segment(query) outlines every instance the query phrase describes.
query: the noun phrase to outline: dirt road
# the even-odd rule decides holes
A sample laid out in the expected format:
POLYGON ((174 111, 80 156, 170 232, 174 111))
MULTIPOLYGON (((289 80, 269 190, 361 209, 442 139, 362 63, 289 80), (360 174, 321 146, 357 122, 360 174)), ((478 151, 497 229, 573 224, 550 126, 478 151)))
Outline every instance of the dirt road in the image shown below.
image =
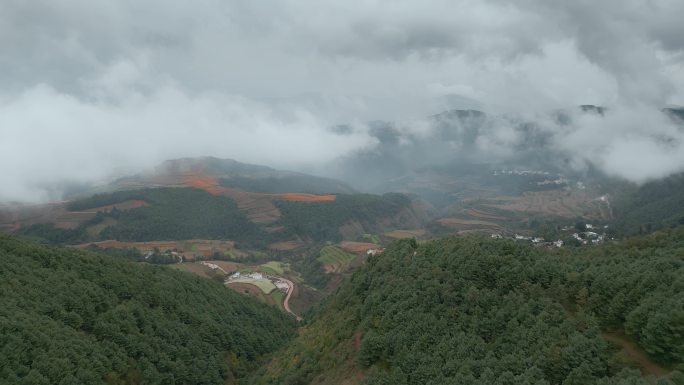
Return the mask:
POLYGON ((302 321, 302 317, 299 316, 292 311, 289 306, 289 300, 294 290, 294 286, 293 282, 284 278, 278 278, 286 283, 287 283, 288 287, 287 293, 285 298, 283 302, 283 306, 286 311, 294 315, 298 321, 302 321))

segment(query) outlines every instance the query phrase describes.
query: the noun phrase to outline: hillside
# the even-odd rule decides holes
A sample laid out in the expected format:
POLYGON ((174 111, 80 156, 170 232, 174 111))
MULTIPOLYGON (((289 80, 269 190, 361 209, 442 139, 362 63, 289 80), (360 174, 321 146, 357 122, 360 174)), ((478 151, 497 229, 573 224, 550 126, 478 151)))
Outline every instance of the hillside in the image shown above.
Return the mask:
POLYGON ((614 245, 560 252, 552 252, 507 241, 475 237, 447 238, 418 245, 415 241, 405 240, 394 243, 383 254, 373 257, 323 305, 297 339, 253 379, 254 384, 575 384, 646 384, 661 376, 659 384, 677 384, 684 380, 684 267, 684 228, 680 228, 614 245), (643 367, 643 377, 633 367, 643 367))
POLYGON ((70 249, 39 246, 0 235, 0 383, 25 384, 137 384, 148 383, 183 384, 191 383, 218 384, 232 383, 255 368, 263 357, 286 343, 294 334, 294 321, 281 312, 226 289, 219 283, 162 267, 139 264, 70 249))
POLYGON ((648 233, 660 229, 684 224, 684 182, 684 174, 677 174, 659 180, 646 183, 640 186, 628 185, 621 185, 615 189, 614 209, 616 220, 616 232, 622 235, 631 235, 639 233, 648 233))
POLYGON ((213 194, 205 189, 184 187, 129 190, 96 195, 67 203, 67 212, 88 214, 77 225, 66 228, 54 222, 39 223, 19 228, 16 234, 53 243, 82 243, 113 239, 124 241, 162 241, 200 238, 230 240, 237 242, 241 248, 264 249, 271 243, 296 239, 314 242, 354 240, 369 232, 382 232, 407 226, 420 227, 427 215, 424 208, 405 195, 399 194, 372 195, 368 194, 343 194, 331 196, 335 199, 314 199, 305 194, 276 195, 269 197, 278 212, 278 219, 270 224, 254 223, 232 198, 221 194, 213 194), (135 206, 129 202, 140 202, 135 206))
POLYGON ((261 193, 275 193, 298 192, 317 194, 344 193, 351 193, 355 192, 350 186, 338 180, 289 171, 279 170, 264 166, 243 163, 230 159, 222 159, 211 157, 202 157, 198 158, 185 158, 168 160, 157 166, 153 172, 120 178, 112 183, 110 188, 121 189, 128 189, 136 187, 149 187, 153 185, 175 185, 183 184, 186 179, 193 177, 209 177, 219 180, 222 186, 239 189, 245 191, 261 193))
POLYGON ((69 229, 58 228, 52 224, 37 224, 22 228, 17 233, 21 235, 30 236, 56 243, 77 243, 110 239, 126 241, 176 240, 197 238, 218 239, 232 239, 251 244, 265 245, 267 241, 265 233, 256 225, 250 222, 230 198, 214 195, 202 190, 191 188, 157 188, 126 191, 98 195, 68 203, 69 210, 79 212, 92 209, 96 210, 90 218, 76 227, 69 229), (116 209, 116 204, 130 201, 142 201, 144 205, 127 209, 116 209))

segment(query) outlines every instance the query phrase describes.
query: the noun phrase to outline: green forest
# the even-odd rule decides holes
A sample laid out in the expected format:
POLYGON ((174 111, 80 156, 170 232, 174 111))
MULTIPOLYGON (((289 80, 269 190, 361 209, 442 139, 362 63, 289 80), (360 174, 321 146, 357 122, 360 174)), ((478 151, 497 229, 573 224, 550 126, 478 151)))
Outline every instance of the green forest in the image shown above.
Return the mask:
POLYGON ((239 247, 262 248, 273 242, 298 237, 316 242, 341 241, 340 227, 353 220, 365 226, 373 226, 380 219, 394 216, 402 209, 410 206, 411 200, 403 194, 374 195, 370 194, 340 194, 335 201, 309 202, 299 202, 280 200, 275 202, 282 214, 278 224, 283 226, 283 231, 270 233, 248 220, 232 199, 222 196, 215 196, 203 190, 191 188, 154 188, 148 189, 125 191, 97 195, 72 202, 68 206, 69 210, 80 211, 123 202, 129 200, 143 200, 150 205, 128 210, 119 210, 115 208, 105 212, 100 212, 93 218, 72 229, 61 229, 50 223, 36 224, 20 228, 16 234, 39 242, 62 244, 73 244, 108 239, 127 241, 177 240, 198 238, 235 240, 239 247), (115 223, 106 227, 96 237, 88 233, 88 228, 107 219, 114 219, 115 223))
POLYGON ((660 229, 684 224, 684 194, 680 194, 684 189, 684 174, 677 174, 639 186, 627 185, 615 190, 616 196, 614 204, 615 228, 618 234, 623 235, 645 234, 660 229))
POLYGON ((379 218, 390 217, 397 214, 401 209, 409 206, 411 201, 405 194, 389 193, 383 195, 361 194, 339 194, 335 201, 308 202, 278 201, 276 203, 282 214, 280 221, 289 231, 301 237, 318 242, 331 241, 340 241, 342 237, 339 231, 340 227, 350 221, 355 221, 368 226, 376 223, 379 218))
POLYGON ((75 229, 60 229, 51 224, 37 224, 20 229, 17 234, 52 243, 76 243, 104 239, 114 239, 125 241, 173 240, 198 238, 211 239, 229 239, 244 243, 250 246, 262 246, 268 243, 268 235, 256 225, 248 220, 232 199, 221 196, 216 196, 202 190, 191 188, 156 188, 140 190, 126 191, 98 195, 73 202, 69 206, 69 210, 84 210, 131 200, 142 200, 148 202, 149 206, 126 210, 113 209, 109 211, 100 213, 93 218, 75 229), (86 229, 90 226, 101 222, 107 218, 115 219, 116 223, 105 228, 96 239, 89 238, 86 229))
POLYGON ((504 240, 475 237, 449 238, 418 244, 414 239, 395 242, 383 254, 373 257, 310 317, 308 327, 278 358, 251 380, 255 384, 363 383, 368 385, 391 384, 523 384, 604 385, 647 384, 633 363, 618 354, 619 349, 606 341, 607 335, 624 335, 645 351, 653 362, 671 373, 659 379, 658 385, 684 384, 684 227, 600 247, 552 251, 504 240))
POLYGON ((0 378, 0 384, 46 384, 225 384, 227 379, 239 379, 255 369, 272 352, 285 344, 295 333, 295 321, 278 310, 231 291, 214 281, 164 267, 130 262, 123 259, 63 248, 41 246, 0 234, 0 378))

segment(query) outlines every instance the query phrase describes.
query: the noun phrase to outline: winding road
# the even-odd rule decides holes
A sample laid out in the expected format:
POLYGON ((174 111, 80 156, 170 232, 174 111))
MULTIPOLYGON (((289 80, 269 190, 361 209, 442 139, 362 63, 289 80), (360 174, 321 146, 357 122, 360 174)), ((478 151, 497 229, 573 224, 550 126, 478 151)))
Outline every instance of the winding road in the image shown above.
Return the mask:
POLYGON ((287 293, 285 298, 283 302, 283 306, 285 310, 295 316, 298 321, 304 320, 303 319, 303 318, 294 313, 290 308, 289 304, 289 300, 294 290, 294 286, 293 282, 284 278, 280 277, 277 277, 281 280, 286 283, 287 283, 288 287, 287 293))

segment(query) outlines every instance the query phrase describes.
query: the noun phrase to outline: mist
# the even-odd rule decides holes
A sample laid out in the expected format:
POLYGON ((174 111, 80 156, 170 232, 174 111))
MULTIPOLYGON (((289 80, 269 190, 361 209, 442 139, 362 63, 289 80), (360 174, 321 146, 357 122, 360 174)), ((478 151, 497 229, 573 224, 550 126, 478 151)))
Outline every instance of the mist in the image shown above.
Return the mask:
POLYGON ((5 178, 0 186, 0 201, 38 201, 58 198, 62 184, 93 182, 150 168, 166 159, 193 156, 213 156, 320 174, 334 173, 339 160, 382 149, 392 150, 411 167, 462 160, 507 162, 537 149, 573 168, 595 167, 612 176, 639 183, 684 171, 684 130, 681 124, 661 112, 662 107, 684 104, 684 29, 679 16, 684 14, 684 3, 677 1, 631 1, 577 2, 526 0, 513 5, 500 1, 374 1, 342 2, 284 1, 272 4, 206 0, 191 3, 155 0, 110 2, 86 0, 20 1, 0 1, 0 170, 5 178), (449 122, 461 136, 439 141, 439 127, 428 117, 452 109, 476 109, 486 112, 487 119, 470 138, 461 121, 449 122), (609 107, 605 115, 580 113, 574 108, 585 103, 609 107), (392 122, 392 138, 383 137, 375 121, 392 122), (561 109, 571 117, 561 125, 556 118, 561 109))

